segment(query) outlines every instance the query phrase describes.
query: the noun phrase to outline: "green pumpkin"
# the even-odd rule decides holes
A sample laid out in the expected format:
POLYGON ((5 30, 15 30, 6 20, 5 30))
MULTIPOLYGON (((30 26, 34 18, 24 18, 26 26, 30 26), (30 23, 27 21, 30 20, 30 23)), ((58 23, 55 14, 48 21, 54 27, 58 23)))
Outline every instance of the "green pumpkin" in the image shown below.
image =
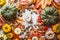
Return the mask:
POLYGON ((45 25, 51 25, 56 24, 59 18, 59 15, 57 11, 54 7, 46 7, 43 11, 42 9, 41 16, 40 14, 42 21, 43 21, 45 25))
POLYGON ((1 9, 1 13, 4 18, 9 21, 14 20, 16 18, 17 12, 15 5, 13 4, 7 3, 9 4, 5 4, 1 9))

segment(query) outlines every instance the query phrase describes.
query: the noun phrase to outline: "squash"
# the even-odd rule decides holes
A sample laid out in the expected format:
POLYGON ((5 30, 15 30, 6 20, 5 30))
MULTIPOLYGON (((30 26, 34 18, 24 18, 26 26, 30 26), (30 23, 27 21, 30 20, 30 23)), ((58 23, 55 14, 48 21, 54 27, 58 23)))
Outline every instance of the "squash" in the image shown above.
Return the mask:
POLYGON ((60 34, 59 35, 58 33, 57 38, 60 40, 60 34))
POLYGON ((0 40, 7 40, 7 38, 5 34, 3 33, 1 34, 0 35, 0 40))
POLYGON ((46 7, 43 11, 42 9, 41 16, 40 14, 42 21, 43 21, 45 25, 51 25, 56 24, 59 19, 59 15, 57 10, 53 7, 46 7))
POLYGON ((0 6, 2 6, 6 3, 5 0, 0 0, 0 6))
POLYGON ((32 37, 32 40, 38 40, 38 37, 34 37, 36 36, 32 37))
POLYGON ((14 4, 13 4, 7 3, 9 4, 6 4, 2 7, 1 12, 2 15, 6 20, 11 21, 15 19, 17 14, 17 11, 14 4))
POLYGON ((16 28, 14 31, 15 34, 19 35, 21 33, 21 29, 20 28, 16 28))
POLYGON ((54 39, 55 35, 56 34, 52 31, 50 30, 46 32, 45 35, 46 39, 50 40, 53 39, 54 39))
POLYGON ((13 38, 13 33, 9 33, 5 36, 7 36, 7 38, 13 38))
POLYGON ((10 32, 12 28, 11 25, 6 23, 6 25, 5 23, 2 27, 3 32, 6 33, 10 32))
POLYGON ((52 25, 52 30, 56 33, 60 33, 60 23, 57 24, 53 26, 52 25))

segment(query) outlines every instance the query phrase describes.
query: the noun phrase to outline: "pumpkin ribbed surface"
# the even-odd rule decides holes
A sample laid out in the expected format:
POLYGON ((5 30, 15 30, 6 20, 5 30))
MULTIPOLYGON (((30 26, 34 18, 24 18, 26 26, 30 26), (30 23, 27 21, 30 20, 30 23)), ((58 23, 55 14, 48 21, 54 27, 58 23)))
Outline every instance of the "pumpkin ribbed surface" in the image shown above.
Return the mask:
POLYGON ((2 16, 7 20, 11 21, 12 20, 16 18, 17 12, 17 11, 14 4, 6 4, 2 7, 1 12, 2 16))
POLYGON ((57 11, 54 7, 46 7, 41 13, 41 17, 42 21, 46 24, 44 25, 49 25, 56 24, 57 20, 58 22, 59 16, 59 15, 57 11))

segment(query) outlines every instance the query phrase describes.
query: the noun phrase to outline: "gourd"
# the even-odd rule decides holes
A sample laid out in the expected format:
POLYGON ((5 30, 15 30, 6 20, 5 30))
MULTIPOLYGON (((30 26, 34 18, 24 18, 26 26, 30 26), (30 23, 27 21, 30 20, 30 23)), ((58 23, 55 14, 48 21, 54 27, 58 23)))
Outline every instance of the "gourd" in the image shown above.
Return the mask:
POLYGON ((55 35, 56 34, 52 31, 50 30, 46 32, 45 35, 46 39, 50 40, 53 39, 54 39, 55 35))
POLYGON ((7 38, 5 34, 3 33, 1 34, 0 35, 0 40, 7 40, 7 38))
POLYGON ((0 6, 2 6, 6 3, 5 0, 0 0, 0 6))
POLYGON ((41 15, 41 20, 43 21, 45 25, 51 25, 56 24, 59 19, 59 15, 57 10, 53 7, 47 7, 43 10, 42 11, 40 17, 41 15))
POLYGON ((16 28, 14 31, 15 34, 19 35, 21 33, 21 29, 20 28, 16 28))
POLYGON ((9 33, 10 32, 12 28, 11 25, 6 23, 6 25, 5 23, 2 27, 3 32, 5 33, 9 33))
POLYGON ((6 36, 9 38, 13 38, 13 33, 8 33, 6 36))
POLYGON ((15 5, 13 4, 7 3, 9 4, 5 4, 1 9, 1 13, 4 18, 9 21, 11 21, 15 19, 17 14, 17 11, 15 5))
POLYGON ((32 37, 32 40, 38 40, 38 37, 32 37))
POLYGON ((52 25, 52 30, 56 33, 60 33, 60 23, 57 24, 53 26, 52 25))
POLYGON ((60 34, 59 35, 58 33, 57 38, 60 40, 60 34))

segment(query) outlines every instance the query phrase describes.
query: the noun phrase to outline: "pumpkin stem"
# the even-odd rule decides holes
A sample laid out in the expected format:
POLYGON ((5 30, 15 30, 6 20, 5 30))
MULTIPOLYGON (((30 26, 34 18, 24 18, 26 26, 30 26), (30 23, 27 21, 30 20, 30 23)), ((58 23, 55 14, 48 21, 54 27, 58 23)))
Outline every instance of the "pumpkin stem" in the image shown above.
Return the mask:
POLYGON ((9 13, 9 10, 6 11, 9 13))
POLYGON ((51 18, 51 16, 49 15, 47 16, 51 18))

